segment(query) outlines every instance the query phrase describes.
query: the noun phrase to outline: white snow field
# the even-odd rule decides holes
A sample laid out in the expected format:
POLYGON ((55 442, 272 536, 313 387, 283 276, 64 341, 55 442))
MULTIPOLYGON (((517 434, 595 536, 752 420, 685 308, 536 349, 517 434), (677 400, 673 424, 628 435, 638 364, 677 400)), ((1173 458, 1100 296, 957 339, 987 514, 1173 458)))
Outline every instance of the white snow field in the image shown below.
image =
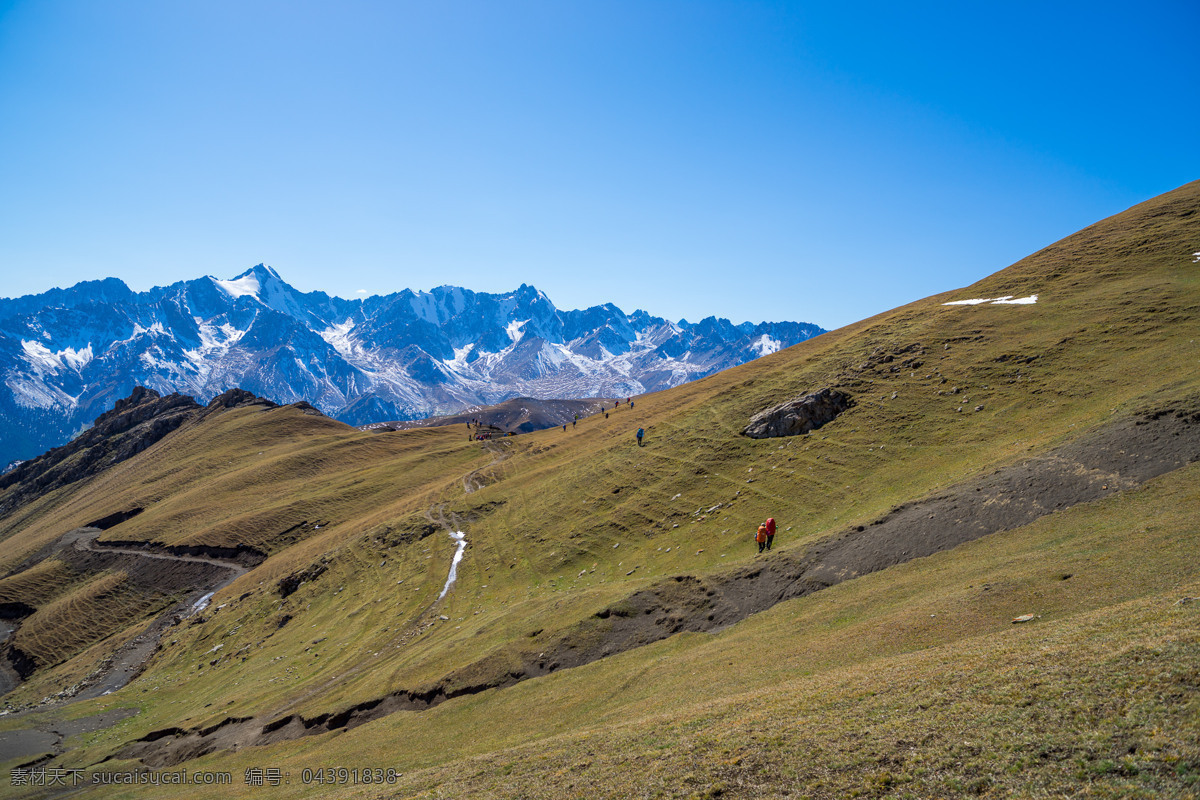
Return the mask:
POLYGON ((1029 305, 1036 304, 1038 297, 1036 294, 1021 298, 1015 298, 1011 295, 995 298, 981 298, 952 301, 941 304, 951 306, 954 305, 978 305, 982 304, 1003 305, 1029 305))

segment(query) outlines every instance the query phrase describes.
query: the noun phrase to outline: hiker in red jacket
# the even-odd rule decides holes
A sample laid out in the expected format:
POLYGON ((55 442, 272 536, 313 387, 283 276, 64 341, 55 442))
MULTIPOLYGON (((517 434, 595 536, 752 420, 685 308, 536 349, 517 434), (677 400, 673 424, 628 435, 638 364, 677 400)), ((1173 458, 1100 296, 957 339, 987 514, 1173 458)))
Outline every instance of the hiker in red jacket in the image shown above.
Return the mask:
POLYGON ((761 554, 766 546, 767 540, 767 528, 764 522, 758 527, 755 539, 758 545, 758 553, 761 554))
POLYGON ((776 530, 776 523, 774 518, 768 518, 765 523, 766 533, 766 550, 771 550, 776 530))

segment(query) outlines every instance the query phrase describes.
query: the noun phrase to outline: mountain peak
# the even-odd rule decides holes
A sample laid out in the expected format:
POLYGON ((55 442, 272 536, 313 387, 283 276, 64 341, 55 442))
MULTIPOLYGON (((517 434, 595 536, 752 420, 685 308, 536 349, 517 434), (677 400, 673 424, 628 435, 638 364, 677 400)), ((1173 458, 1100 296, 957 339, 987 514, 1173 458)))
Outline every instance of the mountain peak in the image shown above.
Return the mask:
POLYGON ((260 281, 267 280, 283 281, 278 272, 271 267, 263 263, 259 263, 246 271, 239 277, 243 277, 251 274, 259 278, 260 281))
POLYGON ((231 280, 221 280, 209 276, 214 283, 233 298, 249 295, 254 297, 265 303, 264 294, 274 294, 271 290, 280 286, 290 288, 272 268, 261 263, 249 269, 231 280))

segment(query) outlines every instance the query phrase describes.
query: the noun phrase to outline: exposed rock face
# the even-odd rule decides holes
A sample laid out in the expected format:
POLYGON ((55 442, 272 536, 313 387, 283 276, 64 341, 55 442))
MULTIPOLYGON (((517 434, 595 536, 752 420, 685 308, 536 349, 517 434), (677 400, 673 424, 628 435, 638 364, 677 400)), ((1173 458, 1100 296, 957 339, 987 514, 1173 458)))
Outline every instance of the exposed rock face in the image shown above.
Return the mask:
POLYGON ((825 388, 813 393, 790 400, 758 413, 751 418, 750 423, 742 432, 746 436, 756 439, 800 435, 819 428, 831 421, 855 403, 848 394, 835 389, 825 388))
MULTIPOLYGON (((256 396, 251 392, 236 387, 227 390, 209 401, 201 416, 205 416, 226 409, 249 405, 259 405, 269 408, 277 408, 279 405, 270 400, 256 396)), ((306 408, 311 407, 302 401, 301 405, 306 408)))

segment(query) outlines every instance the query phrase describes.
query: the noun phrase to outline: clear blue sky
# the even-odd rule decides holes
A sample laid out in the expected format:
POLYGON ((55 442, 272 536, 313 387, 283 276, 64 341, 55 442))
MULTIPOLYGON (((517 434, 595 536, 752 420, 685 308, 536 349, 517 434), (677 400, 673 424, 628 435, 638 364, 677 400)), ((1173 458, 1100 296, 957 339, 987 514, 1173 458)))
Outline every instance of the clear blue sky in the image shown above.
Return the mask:
POLYGON ((0 0, 0 296, 15 296, 112 275, 139 289, 208 274, 227 279, 263 261, 298 288, 352 297, 448 283, 491 292, 533 283, 563 309, 612 302, 677 319, 802 320, 834 328, 929 294, 969 284, 1067 234, 1200 176, 1200 5, 1194 1, 1129 3, 879 3, 611 0, 559 2, 257 2, 253 0, 0 0))

